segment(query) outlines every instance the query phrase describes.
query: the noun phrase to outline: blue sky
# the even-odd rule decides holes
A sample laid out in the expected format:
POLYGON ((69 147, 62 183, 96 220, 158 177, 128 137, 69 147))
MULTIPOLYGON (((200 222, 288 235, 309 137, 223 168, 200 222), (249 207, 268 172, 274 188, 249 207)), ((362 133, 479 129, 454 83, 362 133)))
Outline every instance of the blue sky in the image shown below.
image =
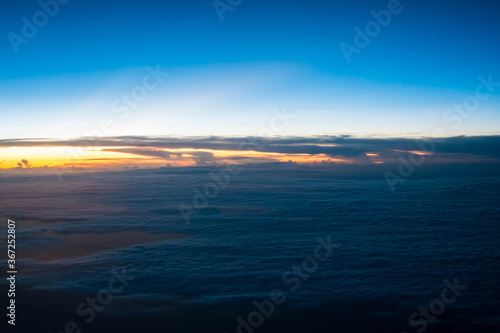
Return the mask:
POLYGON ((127 119, 118 121, 112 135, 256 135, 272 116, 272 108, 285 106, 298 117, 282 134, 307 136, 344 134, 400 136, 429 135, 435 127, 445 127, 447 135, 473 134, 498 134, 500 89, 496 90, 457 129, 443 122, 443 115, 449 107, 474 93, 479 76, 493 75, 494 81, 500 81, 498 3, 494 1, 401 1, 401 12, 392 16, 391 22, 347 63, 339 47, 340 42, 353 43, 355 26, 363 27, 373 19, 369 12, 387 9, 387 1, 276 1, 244 0, 220 19, 211 1, 72 1, 59 7, 59 12, 15 53, 7 35, 11 32, 21 35, 23 16, 30 20, 41 7, 34 1, 8 1, 0 15, 0 24, 4 37, 0 45, 3 60, 0 75, 0 114, 2 118, 2 138, 66 137, 81 136, 110 114, 112 102, 142 82, 147 68, 158 66, 171 74, 135 108, 127 119))

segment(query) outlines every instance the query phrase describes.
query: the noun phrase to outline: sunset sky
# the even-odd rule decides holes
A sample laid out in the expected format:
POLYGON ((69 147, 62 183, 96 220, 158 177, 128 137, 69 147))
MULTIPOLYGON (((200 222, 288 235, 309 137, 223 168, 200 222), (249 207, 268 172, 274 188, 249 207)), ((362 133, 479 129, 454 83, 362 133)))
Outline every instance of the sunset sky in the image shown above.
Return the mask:
POLYGON ((500 75, 498 59, 498 6, 496 2, 428 1, 401 1, 399 14, 393 14, 390 22, 347 62, 339 45, 343 42, 354 45, 355 27, 362 27, 374 19, 370 11, 379 12, 388 8, 387 1, 323 1, 270 3, 262 0, 245 1, 224 13, 222 22, 211 1, 74 1, 59 6, 57 13, 33 36, 14 46, 11 33, 21 36, 25 17, 30 21, 41 8, 35 1, 8 2, 0 14, 0 26, 5 33, 1 44, 2 68, 0 75, 0 168, 82 166, 86 167, 133 166, 144 167, 202 165, 221 163, 297 162, 384 163, 397 160, 397 154, 420 150, 411 140, 423 137, 442 137, 473 136, 471 140, 451 139, 453 149, 444 148, 438 155, 441 160, 477 158, 483 160, 496 159, 500 119, 500 75), (472 112, 457 111, 453 106, 465 104, 468 97, 477 95, 479 90, 483 97, 472 112), (248 137, 263 137, 269 140, 258 149, 238 148, 248 137), (491 148, 471 150, 474 145, 485 146, 491 148))
POLYGON ((6 287, 4 315, 15 332, 62 332, 281 333, 310 332, 369 333, 499 332, 500 282, 500 0, 2 0, 0 14, 0 204, 2 258, 10 278, 0 281, 6 287))

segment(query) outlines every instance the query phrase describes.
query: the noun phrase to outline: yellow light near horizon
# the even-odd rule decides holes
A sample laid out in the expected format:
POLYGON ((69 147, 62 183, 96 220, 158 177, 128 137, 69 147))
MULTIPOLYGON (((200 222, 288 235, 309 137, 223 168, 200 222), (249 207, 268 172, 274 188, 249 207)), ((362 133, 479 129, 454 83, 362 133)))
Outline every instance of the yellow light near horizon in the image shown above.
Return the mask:
POLYGON ((51 167, 55 166, 60 167, 73 165, 78 166, 87 165, 91 166, 102 165, 113 163, 122 162, 127 159, 148 159, 147 157, 123 153, 101 151, 94 148, 90 149, 74 147, 10 147, 8 148, 0 148, 0 168, 4 169, 17 167, 19 162, 25 167, 26 165, 21 161, 26 160, 29 166, 36 168, 46 166, 51 167))
POLYGON ((145 164, 151 167, 163 166, 167 164, 174 166, 188 166, 196 164, 196 152, 203 152, 212 153, 217 159, 217 164, 243 164, 257 162, 285 162, 310 163, 328 161, 339 163, 349 163, 350 159, 334 158, 324 154, 313 155, 307 154, 288 154, 251 151, 240 151, 201 149, 172 149, 125 147, 94 147, 90 148, 74 147, 11 147, 7 148, 0 148, 0 169, 16 168, 20 163, 24 169, 28 166, 33 168, 52 167, 108 167, 120 164, 145 164), (143 155, 149 151, 154 152, 162 151, 183 154, 180 158, 174 157, 170 159, 154 156, 143 155), (137 149, 137 154, 133 153, 133 148, 137 149), (238 160, 231 159, 238 156, 238 160))

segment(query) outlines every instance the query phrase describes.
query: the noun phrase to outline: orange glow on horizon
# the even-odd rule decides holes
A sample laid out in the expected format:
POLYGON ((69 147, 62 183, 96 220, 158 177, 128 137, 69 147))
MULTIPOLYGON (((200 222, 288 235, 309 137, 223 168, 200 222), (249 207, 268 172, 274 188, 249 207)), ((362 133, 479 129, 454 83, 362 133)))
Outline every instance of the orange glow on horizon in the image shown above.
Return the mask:
POLYGON ((333 158, 324 154, 313 155, 307 154, 292 154, 272 153, 253 151, 212 150, 208 149, 166 149, 142 147, 94 147, 90 148, 76 147, 10 147, 8 148, 0 148, 0 169, 10 169, 20 167, 24 168, 65 167, 106 168, 121 165, 144 165, 150 167, 166 166, 168 163, 172 166, 189 166, 196 165, 198 160, 206 161, 206 163, 231 164, 261 163, 270 162, 286 162, 290 161, 302 164, 326 161, 338 163, 353 163, 349 159, 333 158), (199 157, 199 153, 208 153, 208 158, 199 157), (182 154, 180 156, 174 155, 168 156, 168 153, 182 154), (155 156, 155 154, 160 155, 164 152, 166 156, 155 156), (151 156, 146 155, 151 152, 151 156))

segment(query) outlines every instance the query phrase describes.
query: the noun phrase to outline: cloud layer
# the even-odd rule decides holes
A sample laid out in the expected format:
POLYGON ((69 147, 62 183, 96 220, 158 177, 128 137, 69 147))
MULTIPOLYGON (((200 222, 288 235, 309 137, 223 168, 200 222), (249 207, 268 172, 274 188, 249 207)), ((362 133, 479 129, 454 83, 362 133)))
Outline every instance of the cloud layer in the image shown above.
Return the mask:
MULTIPOLYGON (((93 137, 68 140, 40 139, 14 139, 0 140, 0 148, 21 147, 75 147, 96 149, 102 151, 122 153, 153 157, 169 160, 188 155, 198 161, 215 161, 214 151, 237 152, 256 152, 273 154, 296 155, 323 155, 334 158, 342 158, 351 159, 359 163, 367 163, 371 160, 367 156, 376 157, 382 161, 386 161, 410 154, 424 154, 430 156, 429 160, 438 161, 453 161, 500 160, 500 136, 462 136, 436 139, 430 138, 415 139, 405 138, 363 138, 346 136, 288 137, 270 138, 248 137, 187 137, 183 138, 165 137, 130 136, 94 138, 93 137), (194 151, 188 153, 170 150, 189 149, 194 151)), ((24 160, 18 165, 28 167, 28 161, 24 160)))

